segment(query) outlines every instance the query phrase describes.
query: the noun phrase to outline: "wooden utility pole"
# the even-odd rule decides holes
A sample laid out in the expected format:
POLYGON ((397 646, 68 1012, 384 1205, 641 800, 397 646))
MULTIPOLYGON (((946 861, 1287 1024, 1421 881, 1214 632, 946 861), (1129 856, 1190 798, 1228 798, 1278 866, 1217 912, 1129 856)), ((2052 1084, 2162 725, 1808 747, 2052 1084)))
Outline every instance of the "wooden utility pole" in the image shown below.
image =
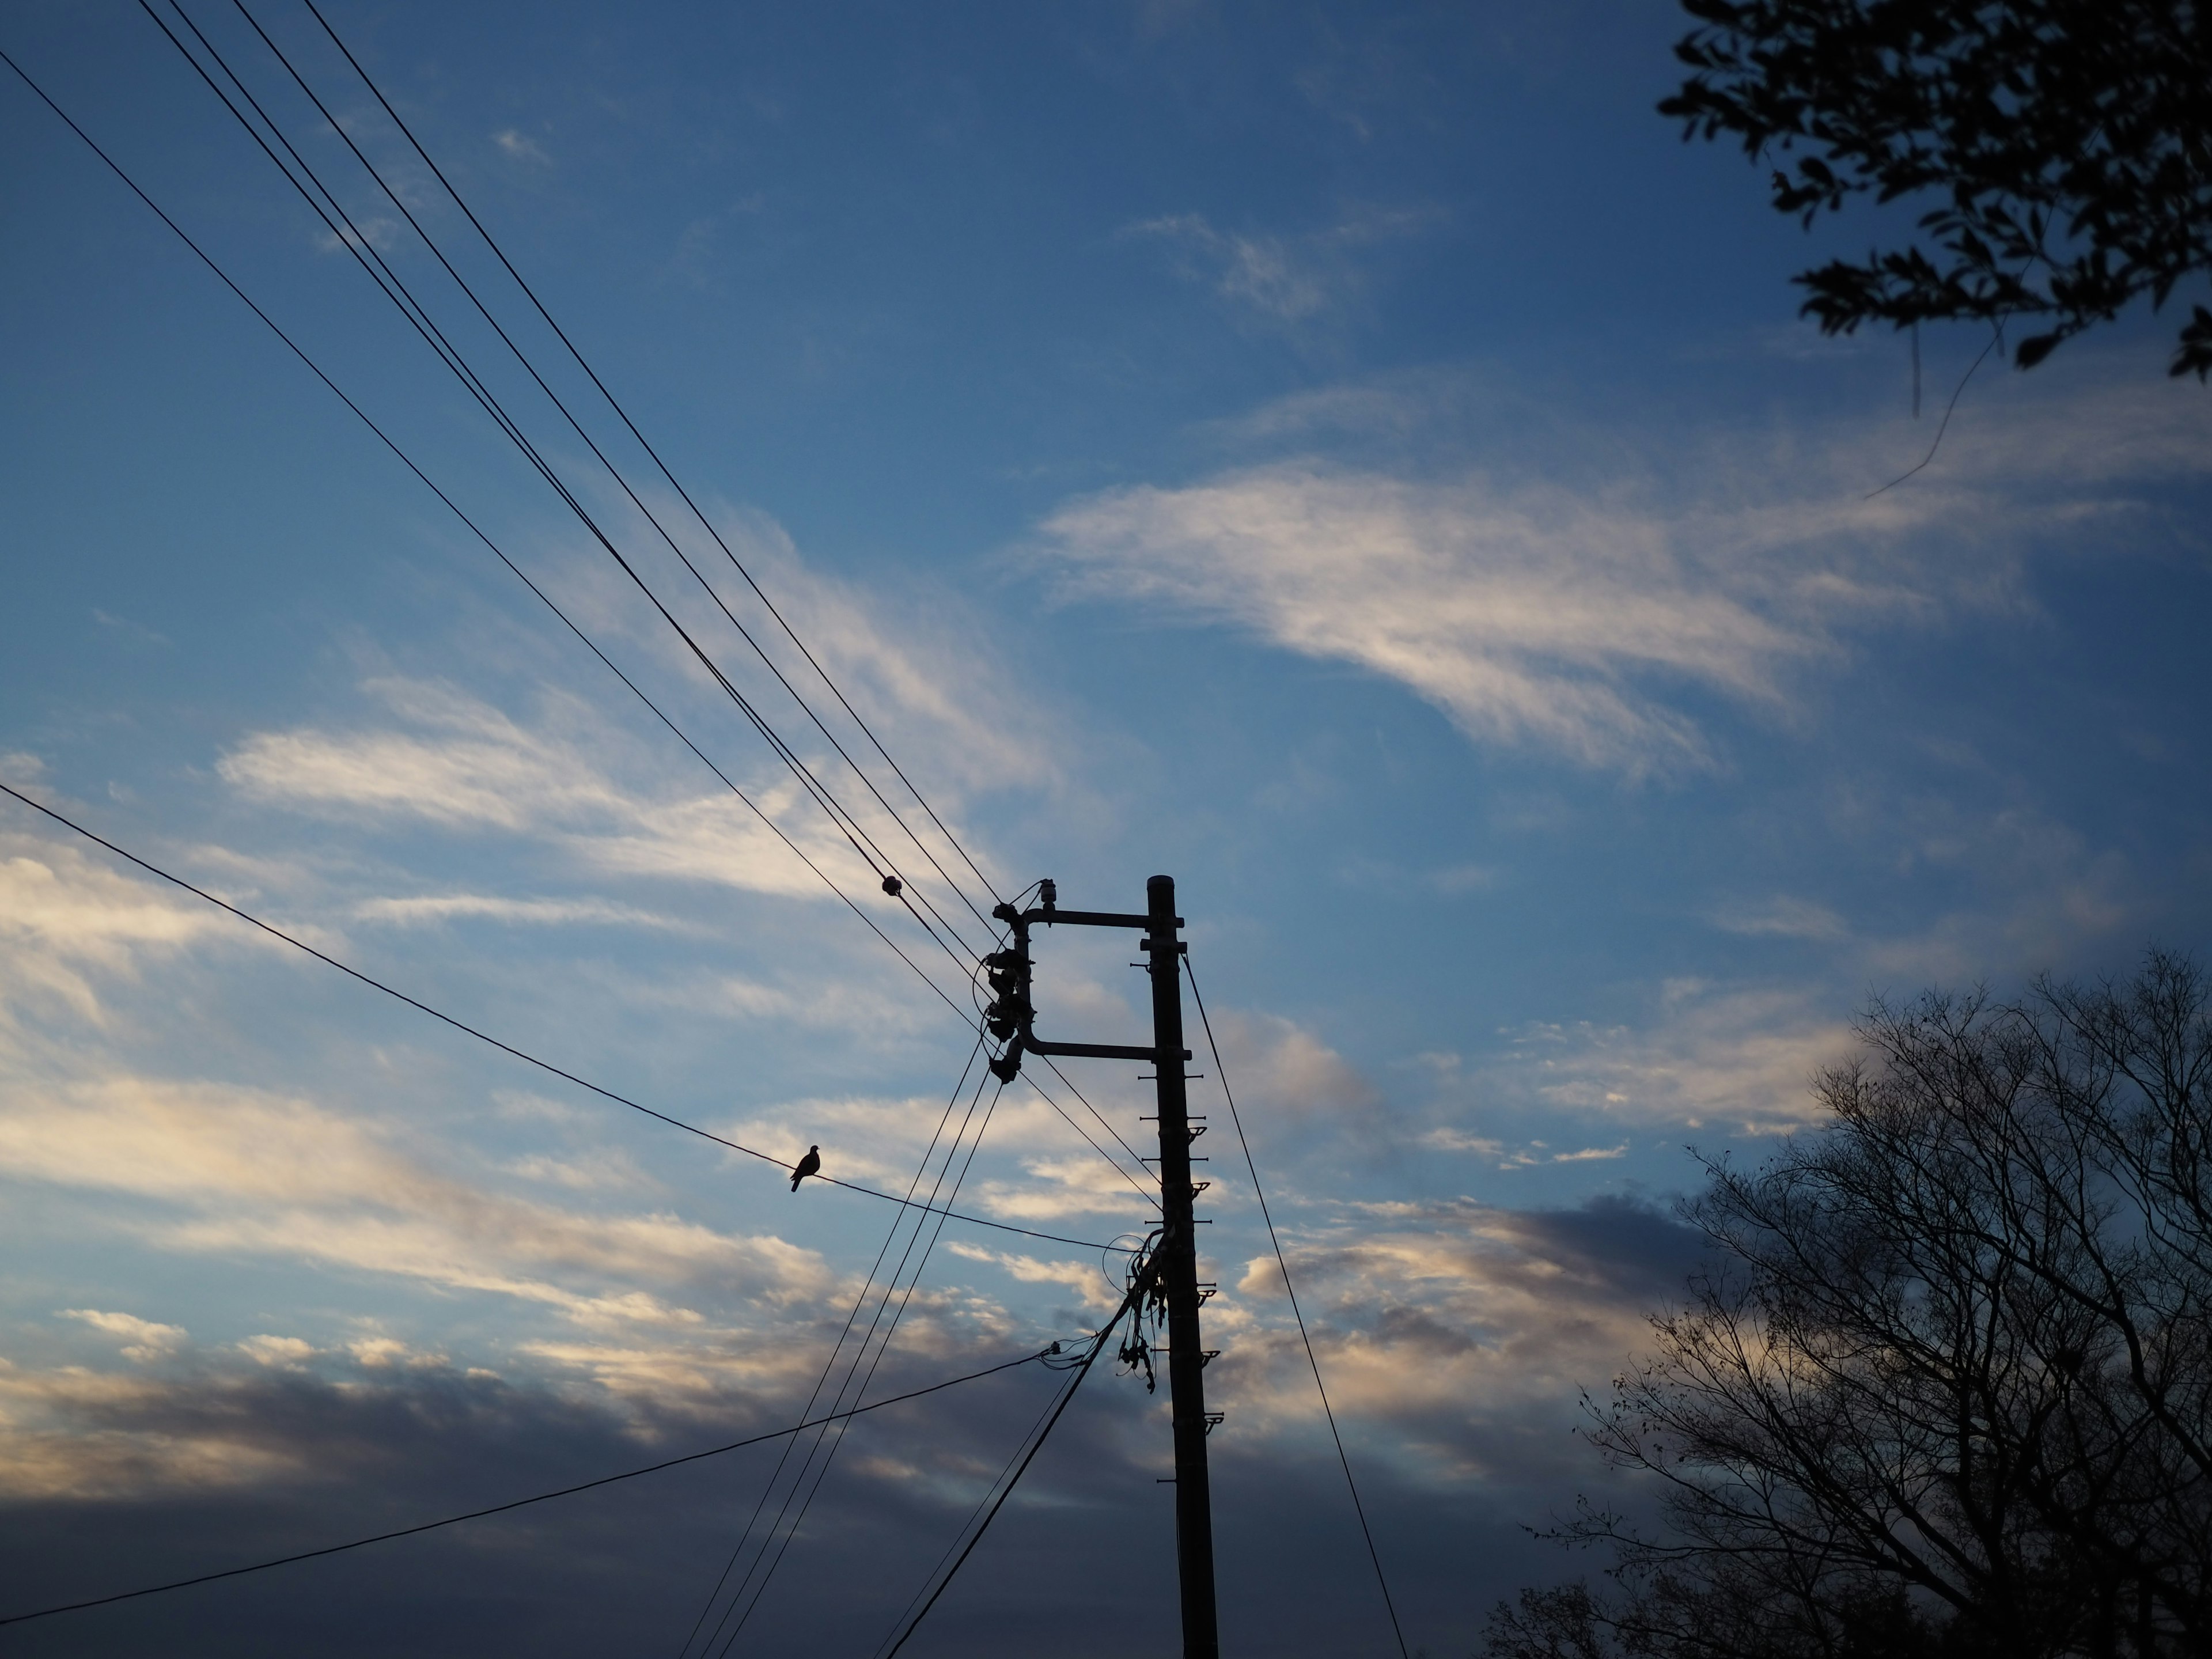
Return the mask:
POLYGON ((1198 1188, 1193 1180, 1191 1145, 1203 1128, 1193 1128, 1188 1111, 1181 1000, 1181 945, 1173 878, 1158 874, 1147 882, 1149 929, 1145 943, 1152 985, 1164 1231, 1159 1249, 1168 1305, 1168 1352, 1176 1474, 1176 1537, 1184 1659, 1216 1659, 1218 1652, 1206 1438, 1212 1424, 1205 1407, 1202 1372, 1209 1355, 1202 1348, 1194 1206, 1198 1188))
POLYGON ((1198 1281, 1194 1200, 1204 1184, 1192 1179, 1192 1143, 1205 1130, 1188 1113, 1181 995, 1182 947, 1172 877, 1158 874, 1147 882, 1147 909, 1141 914, 1070 911, 1057 908, 1055 883, 1041 882, 1039 906, 1024 913, 1001 904, 994 914, 1012 927, 1016 944, 986 962, 997 997, 988 1017, 991 1030, 1008 1044, 990 1066, 1003 1082, 1013 1080, 1023 1053, 1146 1060, 1155 1064, 1163 1228, 1155 1255, 1167 1308, 1169 1375, 1176 1477, 1176 1547, 1184 1659, 1218 1659, 1218 1650, 1206 1437, 1217 1417, 1206 1410, 1202 1372, 1210 1355, 1202 1346, 1200 1309, 1210 1289, 1198 1281), (1034 1036, 1029 931, 1037 923, 1141 929, 1152 989, 1154 1041, 1150 1047, 1045 1041, 1034 1036))

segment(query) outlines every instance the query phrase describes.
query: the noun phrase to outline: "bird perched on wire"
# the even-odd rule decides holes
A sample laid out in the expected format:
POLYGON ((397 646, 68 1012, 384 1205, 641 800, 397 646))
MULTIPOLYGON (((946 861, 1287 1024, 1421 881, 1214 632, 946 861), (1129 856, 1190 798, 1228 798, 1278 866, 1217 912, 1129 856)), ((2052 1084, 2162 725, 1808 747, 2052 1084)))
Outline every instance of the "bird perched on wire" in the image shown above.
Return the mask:
POLYGON ((791 1184, 792 1191, 796 1192, 801 1181, 819 1172, 822 1164, 818 1146, 813 1146, 794 1168, 791 1184))

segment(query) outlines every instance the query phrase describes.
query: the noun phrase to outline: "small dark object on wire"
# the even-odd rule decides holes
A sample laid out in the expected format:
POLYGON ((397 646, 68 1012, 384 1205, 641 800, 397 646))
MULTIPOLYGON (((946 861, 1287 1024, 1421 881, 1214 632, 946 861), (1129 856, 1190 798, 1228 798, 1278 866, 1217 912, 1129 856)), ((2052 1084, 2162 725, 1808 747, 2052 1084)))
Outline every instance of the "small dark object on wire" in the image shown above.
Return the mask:
POLYGON ((818 1146, 813 1146, 794 1167, 791 1182, 791 1190, 795 1193, 803 1179, 818 1173, 822 1166, 818 1146))

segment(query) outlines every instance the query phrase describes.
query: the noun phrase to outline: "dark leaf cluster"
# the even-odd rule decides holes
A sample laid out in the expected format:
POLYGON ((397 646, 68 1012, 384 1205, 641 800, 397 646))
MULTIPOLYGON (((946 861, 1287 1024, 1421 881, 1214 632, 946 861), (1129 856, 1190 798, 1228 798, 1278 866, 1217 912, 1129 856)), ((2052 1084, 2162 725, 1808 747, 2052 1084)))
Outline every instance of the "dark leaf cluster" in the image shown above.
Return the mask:
POLYGON ((1610 1552, 1613 1584, 1530 1592, 1492 1619, 1491 1659, 1835 1659, 1857 1655, 1944 1659, 2159 1659, 2212 1651, 2212 987, 2189 960, 2155 952, 2135 981, 2087 990, 2046 983, 2021 1005, 1931 994, 1906 1008, 1877 1006, 1863 1026, 1867 1054, 1817 1082, 1828 1118, 1756 1170, 1715 1161, 1707 1189, 1686 1208, 1716 1252, 1683 1306, 1653 1320, 1654 1350, 1592 1408, 1592 1437, 1607 1461, 1657 1494, 1657 1530, 1588 1509, 1561 1535, 1610 1552))
MULTIPOLYGON (((1683 0, 1698 26, 1674 50, 1692 73, 1659 110, 1684 122, 1686 137, 1734 135, 1753 161, 1785 160, 1771 176, 1773 206, 1811 222, 1856 195, 1931 201, 1918 222, 1925 240, 1802 272, 1808 313, 1828 332, 1850 332, 1864 321, 1981 320, 2001 331, 2012 318, 2037 318, 2045 326, 2014 348, 2021 368, 2146 293, 2160 307, 2178 283, 2212 266, 2212 7, 2200 0, 1683 0)), ((2193 304, 2170 372, 2212 374, 2212 310, 2193 304)))

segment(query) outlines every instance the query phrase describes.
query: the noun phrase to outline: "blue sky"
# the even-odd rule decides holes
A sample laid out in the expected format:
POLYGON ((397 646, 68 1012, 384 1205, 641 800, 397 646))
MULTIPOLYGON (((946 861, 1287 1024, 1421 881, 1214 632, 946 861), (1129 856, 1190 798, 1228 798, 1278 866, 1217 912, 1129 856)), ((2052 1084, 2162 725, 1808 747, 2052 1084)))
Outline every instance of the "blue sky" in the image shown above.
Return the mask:
MULTIPOLYGON (((684 483, 1004 892, 1055 877, 1064 903, 1134 908, 1170 872, 1413 1644, 1467 1650, 1492 1601, 1573 1569, 1520 1532, 1602 1486, 1571 1436, 1578 1392, 1607 1382, 1696 1246, 1669 1217, 1690 1151, 1757 1157, 1874 994, 2126 970, 2149 941, 2201 949, 2212 893, 2203 690, 2212 404, 2163 373, 2172 318, 2131 315, 2031 374, 1992 362, 1922 471, 1939 414, 1985 337, 1923 339, 1917 420, 1907 348, 1887 334, 1826 341, 1796 317, 1789 276, 1899 221, 1863 213, 1808 235, 1739 155, 1677 142, 1663 6, 1260 7, 1187 3, 914 9, 365 5, 326 13, 684 483)), ((757 1146, 816 1143, 834 1173, 903 1183, 961 1072, 960 1025, 19 82, 0 86, 0 779, 304 939, 573 1072, 757 1146)), ((887 1224, 878 1206, 825 1188, 791 1196, 771 1170, 532 1073, 121 865, 11 802, 0 812, 0 1527, 29 1570, 6 1607, 98 1593, 478 1504, 792 1420, 887 1224)), ((41 0, 9 8, 0 44, 902 944, 920 938, 546 488, 294 195, 142 10, 41 0)), ((743 1455, 645 1488, 486 1528, 30 1628, 22 1651, 677 1647, 768 1473, 743 1455)), ((1248 1182, 1216 1153, 1213 1402, 1224 1630, 1232 1651, 1385 1653, 1389 1639, 1272 1269, 1248 1182)), ((1167 1650, 1167 1444, 1158 1399, 1101 1372, 911 1652, 1047 1625, 1070 1653, 1167 1650)), ((744 1641, 866 1647, 886 1628, 1043 1397, 1030 1374, 896 1409, 856 1430, 744 1641)), ((825 752, 283 76, 234 9, 189 8, 617 538, 810 757, 825 752)), ((1107 1282, 1085 1253, 956 1225, 933 1252, 883 1378, 916 1385, 1096 1322, 1107 1282)), ((253 7, 627 470, 641 459, 301 8, 253 7)), ((1040 1099, 1010 1091, 963 1197, 980 1214, 1103 1240, 1146 1206, 1040 1099)), ((1048 941, 1041 1029, 1133 1038, 1144 988, 1115 941, 1048 941)), ((1147 1108, 1132 1067, 1072 1073, 1124 1137, 1147 1108)))

